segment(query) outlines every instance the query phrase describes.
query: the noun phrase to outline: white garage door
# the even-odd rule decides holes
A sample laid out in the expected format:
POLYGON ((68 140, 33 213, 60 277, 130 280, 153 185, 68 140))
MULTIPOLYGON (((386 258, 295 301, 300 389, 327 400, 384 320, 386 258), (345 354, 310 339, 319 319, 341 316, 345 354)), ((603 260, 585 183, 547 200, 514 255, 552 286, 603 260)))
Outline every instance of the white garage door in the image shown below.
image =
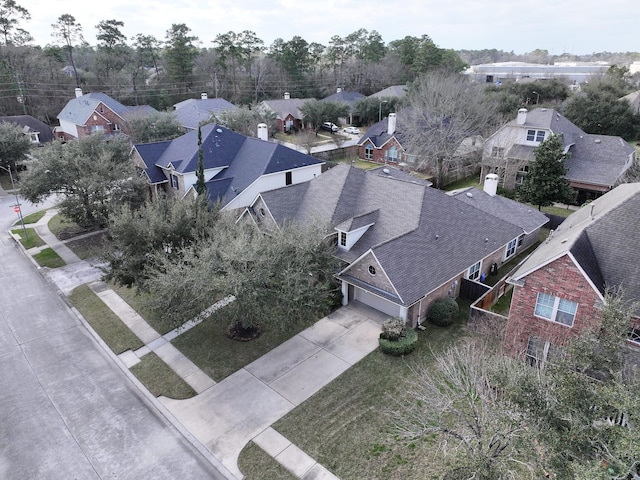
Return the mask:
POLYGON ((372 307, 393 317, 400 317, 400 306, 364 290, 356 287, 354 294, 355 300, 372 307))

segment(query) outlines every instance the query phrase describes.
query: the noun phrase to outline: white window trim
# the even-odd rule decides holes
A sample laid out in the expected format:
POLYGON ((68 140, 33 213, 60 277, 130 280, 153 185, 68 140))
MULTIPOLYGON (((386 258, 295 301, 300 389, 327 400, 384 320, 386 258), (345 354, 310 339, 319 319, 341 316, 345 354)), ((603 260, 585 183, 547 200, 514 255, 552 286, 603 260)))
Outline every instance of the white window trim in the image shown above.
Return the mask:
POLYGON ((467 279, 472 280, 477 280, 481 277, 482 260, 476 263, 470 267, 469 268, 466 275, 467 279), (472 274, 472 269, 473 271, 477 265, 477 270, 475 270, 472 274), (471 278, 472 275, 475 275, 475 277, 471 278))
POLYGON ((364 153, 364 157, 366 160, 370 160, 373 159, 374 148, 373 147, 371 144, 367 144, 365 147, 364 153))
POLYGON ((508 243, 505 249, 505 255, 504 260, 508 259, 515 255, 517 251, 518 242, 518 238, 515 238, 508 243), (511 253, 508 252, 512 249, 511 253))
POLYGON ((634 327, 630 327, 628 337, 628 341, 632 343, 637 346, 640 346, 640 326, 636 326, 634 327))
POLYGON ((534 308, 534 316, 551 322, 571 328, 575 321, 577 315, 578 303, 550 294, 546 294, 543 292, 539 292, 537 295, 536 302, 534 308), (557 316, 560 300, 563 300, 574 303, 576 307, 571 323, 572 324, 568 324, 557 321, 557 316), (551 318, 545 317, 536 313, 536 308, 539 302, 540 295, 547 295, 554 298, 554 304, 552 307, 551 318))

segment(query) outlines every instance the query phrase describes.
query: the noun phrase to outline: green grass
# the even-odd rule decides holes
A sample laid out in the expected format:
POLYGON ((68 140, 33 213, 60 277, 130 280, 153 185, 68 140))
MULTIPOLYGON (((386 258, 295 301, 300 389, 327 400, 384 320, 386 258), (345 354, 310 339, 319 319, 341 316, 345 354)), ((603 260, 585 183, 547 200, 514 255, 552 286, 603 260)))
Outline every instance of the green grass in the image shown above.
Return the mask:
POLYGON ((90 232, 92 230, 80 226, 60 214, 58 214, 51 218, 48 223, 48 226, 51 232, 60 240, 66 240, 78 235, 90 232))
POLYGON ((143 346, 142 342, 102 301, 88 286, 82 285, 74 290, 69 297, 70 302, 74 305, 96 332, 115 353, 119 354, 127 350, 134 350, 143 346))
MULTIPOLYGON (((11 182, 11 178, 3 169, 0 173, 0 184, 5 191, 9 191, 13 190, 13 186, 11 182)), ((14 177, 15 187, 17 189, 21 188, 20 187, 19 181, 14 177)))
POLYGON ((66 265, 66 262, 51 248, 49 247, 32 256, 41 267, 56 268, 66 265))
POLYGON ((446 191, 451 191, 466 188, 473 187, 482 190, 483 186, 478 182, 478 176, 475 176, 464 179, 462 179, 446 185, 442 189, 446 191))
MULTIPOLYGON (((432 361, 430 351, 440 351, 462 335, 464 321, 460 320, 448 329, 425 324, 426 330, 420 332, 417 348, 413 353, 403 358, 388 356, 376 350, 273 425, 275 429, 340 478, 353 480, 362 479, 410 479, 441 478, 442 463, 436 439, 432 438, 409 445, 396 440, 390 430, 390 422, 386 412, 394 396, 402 394, 399 379, 411 374, 411 367, 430 367, 432 361)), ((248 463, 245 454, 251 458, 252 454, 246 447, 240 455, 240 465, 248 463)), ((468 311, 465 305, 461 305, 461 317, 466 317, 468 311)))
POLYGON ((20 237, 20 241, 24 248, 28 250, 35 247, 39 247, 45 245, 45 243, 37 234, 34 228, 25 228, 27 238, 25 238, 25 234, 22 228, 11 230, 11 233, 18 235, 20 237))
POLYGON ((254 443, 250 442, 243 451, 239 459, 238 465, 240 469, 245 476, 245 480, 262 480, 266 479, 273 480, 294 480, 298 478, 289 472, 275 460, 254 443))
POLYGON ((107 245, 107 238, 105 232, 97 232, 93 235, 92 235, 78 239, 65 241, 65 245, 73 251, 79 258, 84 259, 95 257, 99 257, 104 252, 107 245))
POLYGON ((224 319, 224 313, 217 313, 192 329, 182 334, 172 341, 173 345, 178 349, 208 375, 217 382, 221 380, 250 363, 298 333, 310 325, 298 325, 285 331, 275 328, 266 328, 258 338, 247 342, 232 340, 225 335, 226 328, 229 324, 228 320, 224 319))
POLYGON ((131 372, 136 376, 155 397, 164 396, 175 399, 183 399, 190 398, 196 395, 196 392, 161 359, 154 353, 152 352, 143 356, 140 362, 130 368, 131 372))
POLYGON ((352 157, 344 157, 339 159, 331 160, 337 163, 349 164, 354 166, 357 168, 367 170, 383 167, 384 165, 380 163, 372 162, 367 161, 352 157), (355 158, 355 162, 353 161, 355 158))
POLYGON ((506 293, 505 293, 491 309, 491 311, 504 316, 508 316, 513 292, 513 289, 511 289, 506 293))
POLYGON ((25 224, 29 224, 36 223, 46 214, 46 210, 40 210, 42 211, 35 212, 24 217, 23 216, 23 221, 25 224))
MULTIPOLYGON (((566 218, 574 212, 575 211, 567 208, 553 206, 549 206, 547 207, 541 207, 541 212, 561 216, 566 218)), ((531 207, 537 209, 536 205, 531 207)))
MULTIPOLYGON (((114 282, 110 283, 111 288, 131 306, 139 315, 143 317, 148 324, 158 332, 163 335, 169 332, 174 328, 170 322, 158 316, 149 306, 153 298, 151 294, 139 291, 136 287, 131 288, 118 285, 114 282)), ((217 300, 213 299, 214 303, 217 300)))

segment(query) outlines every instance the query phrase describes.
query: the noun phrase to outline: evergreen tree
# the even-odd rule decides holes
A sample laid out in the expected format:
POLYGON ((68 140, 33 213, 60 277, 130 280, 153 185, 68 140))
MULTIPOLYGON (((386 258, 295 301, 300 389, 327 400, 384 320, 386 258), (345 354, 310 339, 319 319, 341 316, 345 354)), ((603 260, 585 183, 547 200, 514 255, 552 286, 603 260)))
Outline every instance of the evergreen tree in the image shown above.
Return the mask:
POLYGON ((565 152, 561 134, 553 134, 535 149, 535 161, 530 164, 530 171, 518 193, 520 200, 536 205, 539 209, 543 206, 549 206, 555 202, 572 203, 575 198, 575 193, 564 176, 566 172, 565 161, 569 156, 565 152))
POLYGON ((195 189, 198 196, 202 196, 206 195, 206 189, 204 173, 204 165, 202 145, 202 134, 200 126, 198 129, 198 164, 196 173, 197 181, 196 179, 195 189))

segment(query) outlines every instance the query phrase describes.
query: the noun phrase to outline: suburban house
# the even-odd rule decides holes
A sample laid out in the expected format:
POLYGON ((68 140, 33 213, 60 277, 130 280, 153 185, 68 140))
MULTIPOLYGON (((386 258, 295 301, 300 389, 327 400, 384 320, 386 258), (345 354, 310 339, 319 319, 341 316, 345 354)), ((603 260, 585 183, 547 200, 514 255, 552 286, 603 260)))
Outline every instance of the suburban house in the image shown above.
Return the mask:
POLYGON ((634 113, 640 114, 640 89, 631 93, 620 98, 620 100, 624 100, 628 102, 630 106, 634 113))
POLYGON ((298 131, 305 128, 304 120, 303 119, 304 115, 300 112, 299 108, 307 102, 313 100, 309 98, 305 99, 294 99, 290 98, 290 94, 286 92, 283 99, 269 100, 265 100, 261 102, 260 106, 269 110, 276 114, 276 126, 278 131, 283 132, 289 132, 298 131))
MULTIPOLYGON (((266 124, 259 124, 259 138, 247 137, 215 124, 209 124, 201 127, 204 171, 208 198, 212 203, 221 202, 224 209, 229 210, 248 206, 260 192, 308 181, 320 175, 324 162, 266 139, 266 124)), ((139 172, 147 178, 153 196, 162 193, 180 198, 188 194, 195 194, 194 188, 199 156, 198 131, 191 131, 173 140, 144 144, 134 145, 131 152, 132 160, 139 172)))
MULTIPOLYGON (((582 208, 567 218, 506 281, 514 285, 504 342, 507 352, 515 356, 524 356, 532 364, 544 363, 548 355, 583 329, 598 321, 598 313, 605 299, 606 287, 622 287, 626 301, 636 302, 640 301, 640 252, 634 239, 640 237, 640 223, 637 216, 640 211, 640 183, 620 185, 582 208)), ((640 348, 640 311, 636 311, 635 317, 629 327, 628 345, 640 348)))
POLYGON ((25 135, 29 137, 32 144, 41 145, 54 139, 53 132, 51 128, 43 122, 29 115, 19 115, 17 116, 0 116, 0 123, 11 123, 20 127, 25 135))
POLYGON ((386 88, 369 96, 369 97, 385 99, 383 98, 396 97, 402 98, 406 95, 407 85, 394 85, 386 88))
POLYGON ((500 265, 537 240, 540 229, 548 219, 535 209, 495 195, 495 191, 470 190, 451 195, 429 187, 428 183, 400 170, 388 167, 366 171, 342 164, 334 167, 311 181, 261 193, 242 214, 241 220, 254 222, 263 231, 271 231, 289 223, 305 224, 311 222, 327 225, 327 236, 337 245, 336 254, 344 266, 336 277, 341 284, 344 305, 355 300, 402 319, 414 327, 426 320, 426 311, 434 299, 448 296, 458 297, 462 282, 479 282, 500 265))
POLYGON ((202 124, 212 120, 212 117, 219 115, 227 111, 236 110, 236 106, 224 99, 220 98, 215 98, 209 99, 207 93, 202 93, 200 99, 188 99, 180 102, 174 105, 174 116, 185 131, 196 130, 202 124))
POLYGON ((529 170, 529 163, 535 160, 534 153, 535 148, 552 134, 562 134, 565 150, 570 155, 564 164, 567 168, 566 178, 578 193, 578 203, 595 198, 614 187, 635 160, 635 149, 620 137, 612 136, 587 134, 555 110, 540 107, 531 111, 523 108, 518 111, 517 118, 509 122, 488 138, 484 144, 481 179, 490 173, 496 173, 501 179, 505 188, 512 189, 523 182, 529 170))
MULTIPOLYGON (((340 88, 338 88, 336 93, 324 98, 319 101, 326 102, 334 102, 346 105, 349 109, 349 117, 344 119, 344 123, 353 124, 355 120, 355 122, 359 122, 359 117, 354 117, 354 108, 357 101, 365 98, 365 96, 360 93, 356 92, 345 91, 340 88)), ((341 122, 343 121, 341 118, 341 122)))
MULTIPOLYGON (((395 164, 402 167, 415 168, 417 159, 415 154, 411 152, 402 132, 398 127, 397 115, 407 114, 402 111, 398 114, 391 113, 385 118, 371 126, 357 142, 357 154, 360 159, 373 162, 387 164, 395 164)), ((447 174, 448 179, 452 181, 472 175, 477 172, 477 157, 479 157, 483 142, 482 136, 476 135, 464 139, 455 153, 455 157, 462 157, 469 160, 460 162, 452 162, 447 174)))
POLYGON ((76 98, 69 101, 57 117, 61 125, 55 129, 56 137, 67 140, 76 139, 96 133, 114 134, 118 133, 129 134, 128 121, 138 116, 146 116, 157 111, 148 105, 136 106, 125 106, 107 95, 99 92, 83 94, 81 88, 76 88, 76 98))

